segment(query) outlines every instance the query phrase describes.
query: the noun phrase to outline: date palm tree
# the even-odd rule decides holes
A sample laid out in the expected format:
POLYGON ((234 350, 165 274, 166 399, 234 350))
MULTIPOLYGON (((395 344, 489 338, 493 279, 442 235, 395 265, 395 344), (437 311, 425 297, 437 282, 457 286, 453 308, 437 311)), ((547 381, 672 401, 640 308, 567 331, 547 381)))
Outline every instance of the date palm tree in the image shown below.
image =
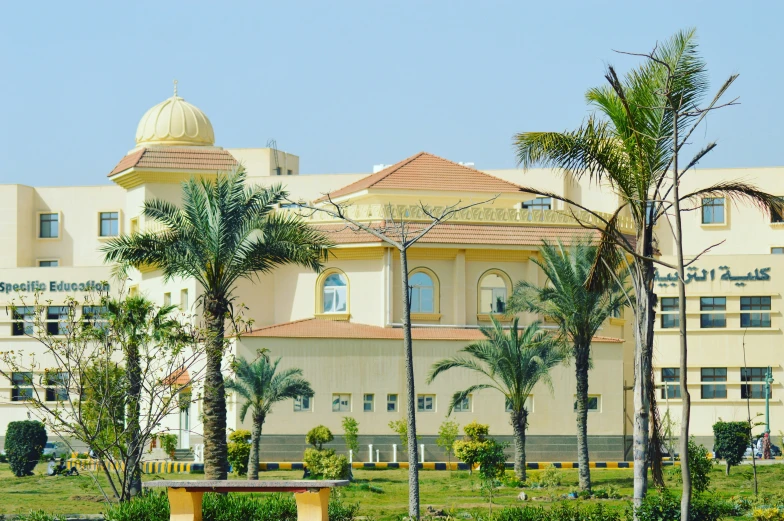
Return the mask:
MULTIPOLYGON (((634 504, 638 508, 647 492, 647 473, 650 459, 649 444, 658 452, 658 438, 648 439, 651 432, 658 437, 652 364, 656 296, 654 278, 655 264, 677 271, 680 267, 656 257, 655 230, 659 220, 680 211, 680 203, 691 202, 692 209, 700 207, 703 198, 723 197, 768 208, 780 205, 774 197, 741 180, 718 182, 685 194, 679 193, 677 187, 684 176, 717 145, 711 143, 700 149, 685 167, 678 167, 678 156, 705 116, 720 106, 719 101, 736 77, 730 77, 706 106, 700 106, 707 92, 708 85, 706 68, 697 51, 696 31, 680 31, 643 57, 647 60, 621 78, 611 65, 606 72, 607 85, 587 90, 586 99, 594 111, 577 130, 561 132, 524 132, 514 136, 518 163, 525 168, 536 166, 551 167, 575 181, 587 179, 618 195, 619 205, 609 219, 568 197, 531 187, 523 190, 564 201, 566 209, 577 208, 590 212, 599 224, 581 223, 588 227, 596 227, 601 235, 598 254, 588 287, 606 287, 616 276, 605 267, 625 262, 634 294, 634 367, 633 416, 634 504), (619 224, 622 218, 631 218, 634 237, 624 235, 619 224)), ((688 414, 688 390, 686 384, 686 370, 681 369, 681 380, 685 418, 688 414)), ((688 467, 683 463, 684 485, 688 487, 688 467)), ((685 363, 685 335, 682 331, 682 358, 685 363)), ((654 478, 661 475, 659 466, 654 468, 654 478)), ((680 235, 677 231, 676 250, 680 248, 680 235)), ((682 436, 682 444, 688 443, 688 435, 682 436)), ((688 420, 681 427, 688 430, 688 420)))
POLYGON ((428 375, 427 382, 431 384, 438 375, 453 368, 463 368, 478 374, 484 381, 454 393, 446 415, 450 415, 456 404, 465 400, 472 394, 484 389, 495 389, 504 396, 509 411, 514 434, 515 448, 514 470, 520 480, 526 480, 526 461, 525 446, 529 412, 526 407, 526 402, 537 383, 542 382, 552 389, 550 370, 567 359, 567 353, 557 338, 543 330, 535 323, 521 329, 517 326, 519 318, 514 318, 508 330, 492 316, 492 326, 480 329, 487 339, 468 345, 457 356, 434 363, 428 375))
POLYGON ((289 195, 278 185, 270 187, 246 186, 246 174, 241 166, 231 172, 218 174, 214 179, 192 179, 183 184, 181 206, 159 199, 144 201, 143 216, 156 223, 160 228, 114 238, 104 246, 105 260, 136 268, 151 267, 161 270, 165 281, 178 277, 195 279, 202 289, 198 301, 202 309, 206 332, 206 363, 204 379, 203 411, 205 478, 210 479, 227 479, 226 409, 224 381, 221 370, 226 343, 225 332, 226 320, 230 318, 236 285, 239 279, 255 280, 259 274, 271 272, 276 267, 287 264, 301 265, 317 271, 321 269, 330 243, 324 235, 295 216, 274 212, 275 207, 289 195))
POLYGON ((234 392, 245 401, 239 411, 242 422, 250 409, 252 415, 251 448, 248 464, 247 480, 257 480, 259 471, 259 446, 263 425, 274 404, 284 400, 300 397, 312 397, 314 393, 309 382, 302 377, 302 370, 298 368, 290 368, 277 373, 280 357, 272 363, 265 353, 252 363, 243 358, 238 358, 234 369, 235 375, 234 379, 226 381, 225 386, 227 390, 234 392))
POLYGON ((619 286, 614 283, 608 289, 595 291, 588 289, 585 285, 597 254, 597 248, 589 243, 578 241, 567 250, 561 242, 554 244, 545 241, 540 248, 541 260, 531 259, 540 267, 547 278, 547 283, 542 287, 526 280, 517 282, 508 304, 508 311, 512 313, 529 312, 547 316, 558 325, 561 340, 566 344, 571 344, 571 357, 575 363, 576 385, 578 458, 580 489, 590 491, 591 487, 587 438, 588 402, 588 373, 590 366, 592 339, 603 323, 625 304, 626 296, 619 286))

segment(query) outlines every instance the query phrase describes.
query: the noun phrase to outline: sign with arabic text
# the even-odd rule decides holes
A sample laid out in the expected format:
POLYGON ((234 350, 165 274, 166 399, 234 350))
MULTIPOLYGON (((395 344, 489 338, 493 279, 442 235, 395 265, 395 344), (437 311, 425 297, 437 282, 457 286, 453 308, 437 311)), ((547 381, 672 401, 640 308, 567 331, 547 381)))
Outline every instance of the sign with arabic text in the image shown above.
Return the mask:
MULTIPOLYGON (((685 269, 684 283, 711 281, 717 280, 733 282, 737 286, 745 286, 747 282, 769 281, 771 278, 769 272, 771 267, 757 268, 743 275, 733 275, 729 266, 718 266, 718 273, 716 269, 706 270, 691 266, 685 269)), ((660 287, 675 286, 678 280, 678 274, 674 272, 662 276, 657 269, 654 275, 654 280, 660 287)))

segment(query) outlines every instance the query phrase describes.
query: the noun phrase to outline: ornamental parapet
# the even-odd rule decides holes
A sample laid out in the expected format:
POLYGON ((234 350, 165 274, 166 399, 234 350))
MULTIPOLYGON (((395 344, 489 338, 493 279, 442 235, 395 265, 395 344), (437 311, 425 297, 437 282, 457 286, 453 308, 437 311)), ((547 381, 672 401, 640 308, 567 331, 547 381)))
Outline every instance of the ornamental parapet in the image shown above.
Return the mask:
MULTIPOLYGON (((572 211, 483 207, 473 207, 456 212, 448 222, 470 224, 488 224, 552 226, 572 226, 581 225, 604 227, 602 219, 609 220, 612 214, 596 212, 599 217, 583 210, 572 211)), ((403 219, 413 222, 426 222, 432 220, 419 205, 392 205, 370 204, 346 206, 343 210, 346 216, 357 221, 373 222, 388 219, 403 219)), ((307 221, 313 223, 334 223, 340 220, 325 212, 315 211, 303 208, 291 207, 280 210, 297 214, 307 221)), ((633 219, 626 217, 618 218, 618 227, 623 233, 634 233, 633 219)), ((444 210, 444 206, 428 206, 428 212, 433 215, 440 215, 444 210)))

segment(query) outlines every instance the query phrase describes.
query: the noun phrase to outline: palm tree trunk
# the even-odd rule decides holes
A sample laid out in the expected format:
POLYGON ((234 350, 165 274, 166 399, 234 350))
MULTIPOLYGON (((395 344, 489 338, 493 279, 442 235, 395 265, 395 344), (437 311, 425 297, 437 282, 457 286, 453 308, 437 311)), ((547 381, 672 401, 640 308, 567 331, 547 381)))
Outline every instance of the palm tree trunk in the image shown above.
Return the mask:
POLYGON ((514 470, 517 477, 520 481, 526 481, 526 451, 525 447, 526 439, 527 413, 526 409, 521 411, 513 411, 510 413, 514 436, 515 449, 514 470))
POLYGON ((587 428, 588 416, 588 390, 589 386, 588 379, 590 344, 575 343, 574 350, 576 381, 577 420, 577 441, 579 486, 582 491, 591 491, 591 481, 589 463, 587 428))
POLYGON ((405 248, 400 248, 403 309, 402 317, 404 338, 407 403, 407 423, 409 474, 409 519, 418 520, 420 516, 420 510, 418 460, 416 420, 416 401, 413 362, 413 349, 411 332, 409 286, 407 263, 407 252, 405 248))
POLYGON ((123 495, 128 499, 140 493, 142 484, 140 464, 143 449, 141 440, 140 421, 141 371, 139 349, 133 342, 129 342, 126 351, 126 375, 128 382, 127 426, 129 438, 127 478, 123 495))
POLYGON ((650 430, 650 391, 652 371, 652 354, 653 328, 655 316, 656 295, 653 291, 653 267, 650 262, 638 261, 632 271, 632 280, 635 287, 635 293, 639 296, 636 314, 634 368, 633 404, 634 410, 633 444, 634 480, 633 502, 636 509, 640 506, 647 492, 647 479, 650 430))
POLYGON ((259 472, 259 463, 260 441, 263 424, 265 420, 265 416, 263 413, 255 414, 254 412, 253 421, 253 429, 251 435, 251 451, 249 456, 247 480, 258 480, 259 472))
POLYGON ((206 342, 206 364, 204 380, 203 414, 204 446, 204 461, 205 479, 212 480, 226 480, 228 464, 227 458, 226 417, 226 406, 224 382, 222 371, 222 365, 224 345, 224 323, 226 308, 224 304, 213 299, 204 298, 204 314, 208 338, 206 342))

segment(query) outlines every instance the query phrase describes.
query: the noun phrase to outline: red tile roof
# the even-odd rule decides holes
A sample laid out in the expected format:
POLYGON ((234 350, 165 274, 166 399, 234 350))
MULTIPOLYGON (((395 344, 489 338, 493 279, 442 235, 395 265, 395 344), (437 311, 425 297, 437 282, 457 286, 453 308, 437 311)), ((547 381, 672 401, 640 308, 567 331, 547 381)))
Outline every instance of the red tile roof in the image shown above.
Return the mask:
MULTIPOLYGON (((396 164, 335 191, 329 194, 330 198, 335 198, 370 188, 418 190, 440 190, 497 193, 513 193, 522 191, 521 187, 496 177, 425 152, 421 152, 396 164)), ((326 196, 318 200, 326 200, 326 196)))
MULTIPOLYGON (((418 244, 436 243, 441 244, 488 245, 541 246, 543 238, 552 241, 560 240, 567 245, 575 238, 590 238, 598 240, 599 232, 579 227, 558 226, 511 225, 466 224, 446 222, 438 225, 418 241, 418 244)), ((380 239, 369 233, 361 231, 354 231, 341 224, 313 225, 322 231, 336 244, 348 244, 381 243, 380 239)), ((429 223, 410 223, 409 229, 412 233, 423 228, 429 223)), ((383 223, 370 224, 381 229, 383 223)))
POLYGON ((209 148, 201 149, 193 147, 156 147, 154 148, 143 148, 126 155, 109 174, 110 177, 131 168, 180 169, 191 170, 227 171, 235 167, 239 163, 227 150, 209 148))
MULTIPOLYGON (((404 331, 400 328, 386 327, 355 323, 348 321, 338 321, 310 318, 260 328, 241 336, 248 337, 287 338, 332 338, 383 339, 402 340, 404 331)), ((481 340, 485 338, 481 331, 475 328, 421 327, 412 327, 412 336, 414 340, 446 340, 469 341, 481 340)), ((595 336, 593 341, 603 343, 623 343, 624 339, 600 336, 595 336)))
POLYGON ((174 386, 180 386, 189 384, 191 382, 191 378, 187 369, 183 367, 183 368, 178 369, 173 372, 163 380, 165 385, 174 386))

